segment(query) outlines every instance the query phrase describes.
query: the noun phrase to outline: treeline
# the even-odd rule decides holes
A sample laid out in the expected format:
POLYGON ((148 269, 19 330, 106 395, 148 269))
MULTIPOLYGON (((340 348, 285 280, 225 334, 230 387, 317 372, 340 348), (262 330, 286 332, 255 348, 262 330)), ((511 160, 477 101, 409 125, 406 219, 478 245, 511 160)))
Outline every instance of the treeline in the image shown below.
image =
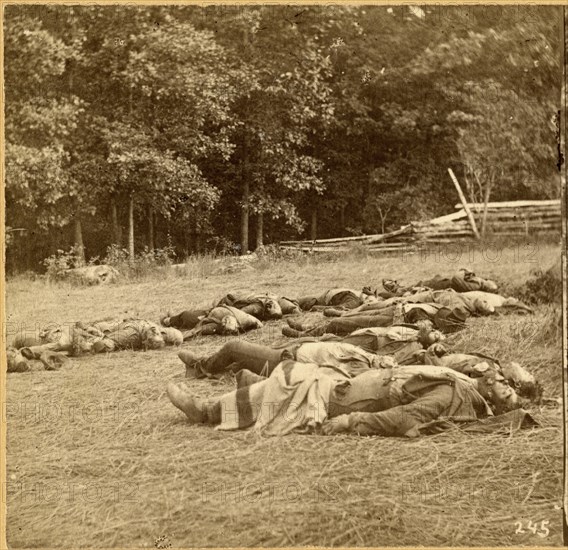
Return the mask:
POLYGON ((102 256, 111 243, 125 248, 132 254, 144 248, 172 246, 180 257, 205 250, 239 253, 282 239, 328 237, 384 232, 410 220, 451 212, 457 196, 446 172, 452 166, 471 201, 559 197, 556 140, 561 81, 559 31, 562 20, 561 8, 528 6, 336 7, 278 6, 113 6, 13 5, 5 7, 5 95, 7 263, 9 271, 39 268, 42 257, 74 244, 88 257, 102 256))

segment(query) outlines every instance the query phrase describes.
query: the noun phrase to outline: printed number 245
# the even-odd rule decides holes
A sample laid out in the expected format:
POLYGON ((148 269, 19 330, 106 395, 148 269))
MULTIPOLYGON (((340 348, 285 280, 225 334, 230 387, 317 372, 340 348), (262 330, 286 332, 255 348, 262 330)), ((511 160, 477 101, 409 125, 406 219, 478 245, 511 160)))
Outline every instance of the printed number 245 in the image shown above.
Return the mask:
MULTIPOLYGON (((540 529, 538 523, 533 523, 530 519, 526 527, 527 530, 543 538, 547 537, 550 532, 549 528, 547 527, 550 522, 549 520, 542 520, 540 523, 540 529)), ((523 524, 520 520, 514 523, 517 527, 515 534, 522 534, 526 532, 523 528, 523 524)))

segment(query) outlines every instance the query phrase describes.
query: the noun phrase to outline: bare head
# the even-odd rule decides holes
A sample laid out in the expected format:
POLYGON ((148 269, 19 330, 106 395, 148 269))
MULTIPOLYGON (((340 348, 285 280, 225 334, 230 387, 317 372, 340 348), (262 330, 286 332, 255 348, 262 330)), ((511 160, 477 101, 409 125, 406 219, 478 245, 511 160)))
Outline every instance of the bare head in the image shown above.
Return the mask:
POLYGON ((161 328, 161 334, 163 338, 165 343, 169 345, 181 345, 183 342, 183 335, 181 331, 177 329, 169 327, 161 328))
POLYGON ((238 334, 239 330, 239 325, 237 319, 232 315, 227 315, 221 320, 222 330, 222 334, 238 334))
POLYGON ((265 309, 266 315, 268 319, 282 319, 282 310, 279 304, 276 300, 269 300, 266 304, 265 309))
POLYGON ((495 312, 495 308, 485 300, 480 298, 476 298, 473 303, 476 312, 481 315, 489 315, 495 312))
POLYGON ((535 377, 518 363, 514 362, 510 362, 503 365, 502 369, 503 375, 520 396, 533 402, 539 402, 542 400, 543 392, 543 387, 535 378, 535 377))
POLYGON ((164 339, 158 326, 153 323, 151 323, 149 327, 145 328, 143 334, 143 339, 146 347, 152 349, 157 349, 163 347, 165 343, 164 339))
POLYGON ((495 368, 489 367, 484 373, 482 377, 478 379, 478 389, 481 395, 487 400, 497 416, 498 415, 521 407, 520 399, 515 390, 511 387, 506 379, 495 368))
POLYGON ((22 355, 21 350, 17 350, 13 348, 8 348, 6 352, 7 364, 7 372, 25 372, 31 369, 25 357, 22 355))
POLYGON ((431 323, 421 323, 419 327, 418 338, 419 342, 423 345, 423 347, 427 348, 433 344, 443 341, 445 337, 442 332, 433 328, 431 323))

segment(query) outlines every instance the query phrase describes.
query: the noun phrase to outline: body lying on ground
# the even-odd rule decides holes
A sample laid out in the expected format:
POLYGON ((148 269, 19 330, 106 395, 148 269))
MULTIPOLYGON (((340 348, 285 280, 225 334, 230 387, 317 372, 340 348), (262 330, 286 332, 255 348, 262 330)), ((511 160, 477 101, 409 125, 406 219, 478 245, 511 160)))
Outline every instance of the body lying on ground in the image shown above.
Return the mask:
POLYGON ((430 279, 422 280, 413 285, 407 287, 400 285, 397 281, 388 279, 383 280, 383 286, 386 291, 379 294, 385 298, 400 296, 413 293, 415 289, 425 287, 434 290, 452 289, 458 292, 477 291, 496 292, 498 288, 496 283, 491 280, 476 276, 472 271, 462 268, 453 275, 448 277, 437 275, 430 279))
POLYGON ((442 305, 434 303, 408 303, 392 304, 378 310, 364 311, 354 314, 348 313, 328 322, 324 321, 314 325, 306 325, 301 322, 291 319, 287 319, 288 327, 283 327, 282 332, 285 336, 291 337, 312 336, 321 336, 326 333, 336 334, 341 336, 350 334, 354 331, 362 328, 375 327, 388 327, 399 324, 415 324, 422 321, 432 322, 433 327, 445 333, 452 333, 464 328, 469 313, 461 307, 451 309, 442 305))
POLYGON ((485 292, 480 295, 467 295, 471 293, 459 293, 451 289, 437 291, 429 290, 425 290, 407 296, 391 298, 384 300, 366 304, 347 312, 343 312, 333 309, 329 309, 324 312, 324 315, 330 317, 351 317, 363 314, 367 315, 380 314, 382 310, 390 306, 400 303, 409 303, 438 304, 449 308, 453 310, 461 308, 466 316, 479 316, 492 314, 495 310, 484 298, 485 292))
POLYGON ((64 326, 57 324, 48 324, 33 335, 24 333, 17 334, 7 352, 7 372, 25 372, 31 370, 31 360, 40 360, 46 370, 58 370, 67 360, 67 355, 76 356, 86 353, 92 352, 93 345, 95 338, 85 332, 76 324, 64 326))
POLYGON ((365 287, 361 292, 346 288, 333 288, 326 291, 319 295, 311 295, 298 298, 299 307, 304 311, 313 311, 324 310, 329 307, 345 310, 353 309, 360 306, 365 303, 369 302, 376 301, 376 298, 369 287, 365 287))
POLYGON ((498 288, 494 281, 477 276, 474 272, 464 268, 460 268, 452 277, 444 277, 437 275, 430 279, 420 281, 414 286, 422 286, 430 288, 434 290, 441 290, 450 288, 458 292, 464 292, 477 290, 491 292, 496 292, 498 288))
POLYGON ((531 401, 540 403, 543 397, 543 387, 532 374, 516 362, 509 362, 502 364, 497 359, 478 353, 457 353, 449 351, 443 344, 438 343, 431 346, 426 350, 417 351, 413 358, 417 364, 444 366, 473 377, 478 375, 480 363, 487 364, 498 371, 516 391, 518 395, 531 401))
POLYGON ((51 324, 40 330, 38 337, 19 336, 14 339, 13 345, 16 349, 20 349, 24 357, 39 359, 45 351, 64 353, 73 356, 77 356, 87 353, 96 353, 127 349, 157 349, 167 345, 180 345, 183 341, 182 333, 176 329, 162 327, 150 321, 138 319, 126 319, 128 320, 102 321, 90 323, 79 322, 66 326, 51 324))
POLYGON ((190 310, 184 311, 175 316, 162 318, 162 324, 166 326, 175 326, 183 328, 183 339, 187 340, 199 335, 234 335, 262 327, 263 325, 260 320, 253 316, 232 306, 217 306, 206 312, 199 310, 190 310))
POLYGON ((340 341, 358 346, 369 352, 381 355, 392 355, 398 364, 410 364, 415 354, 444 339, 444 335, 439 330, 433 330, 429 324, 415 325, 405 324, 386 327, 369 327, 356 330, 345 336, 340 336, 325 334, 317 341, 340 341))
POLYGON ((481 291, 467 291, 459 295, 465 298, 473 300, 481 300, 487 304, 497 313, 507 313, 511 312, 516 313, 533 313, 533 309, 528 306, 516 298, 512 297, 505 297, 499 294, 481 291))
POLYGON ((295 341, 299 343, 306 340, 323 342, 330 341, 338 341, 355 345, 371 353, 392 356, 398 365, 407 365, 414 364, 443 366, 470 376, 477 376, 476 366, 481 363, 487 363, 493 368, 499 371, 520 396, 534 402, 540 402, 543 397, 543 388, 534 376, 518 363, 510 361, 502 364, 498 359, 479 353, 457 353, 450 350, 442 342, 445 336, 438 331, 432 331, 428 326, 406 325, 400 325, 391 327, 375 327, 360 329, 344 337, 326 334, 319 338, 306 338, 295 341))
POLYGON ((269 375, 279 362, 286 358, 302 362, 312 362, 329 364, 346 368, 351 372, 368 369, 392 359, 381 359, 382 356, 389 356, 398 364, 414 360, 418 351, 427 347, 444 337, 441 333, 429 329, 421 330, 416 326, 408 325, 385 328, 374 328, 362 329, 344 337, 328 334, 320 338, 307 337, 285 342, 279 345, 266 346, 238 340, 229 341, 215 353, 208 356, 200 356, 188 350, 181 350, 178 355, 186 366, 186 376, 213 376, 228 370, 235 372, 245 368, 257 374, 269 375))
POLYGON ((27 354, 26 349, 17 349, 13 347, 8 347, 6 351, 7 369, 8 373, 16 372, 20 373, 32 370, 32 360, 37 358, 41 363, 45 370, 57 370, 68 361, 67 356, 62 353, 46 350, 37 356, 27 354))
POLYGON ((257 294, 229 293, 216 303, 215 306, 231 306, 251 315, 262 321, 282 319, 282 315, 289 314, 300 313, 299 305, 297 301, 286 297, 279 297, 273 294, 257 294))
POLYGON ((186 376, 191 376, 194 372, 197 377, 216 375, 228 370, 235 372, 245 369, 262 376, 268 376, 283 359, 293 359, 301 363, 310 363, 315 362, 340 368, 351 374, 365 371, 371 368, 379 368, 385 364, 394 365, 394 360, 389 356, 382 356, 372 353, 352 344, 339 342, 298 342, 280 349, 238 340, 234 340, 227 343, 215 353, 209 356, 200 356, 188 350, 183 350, 179 352, 178 356, 186 366, 186 376))
POLYGON ((38 359, 43 352, 47 351, 64 353, 73 356, 77 356, 82 354, 91 352, 95 341, 97 340, 97 336, 90 333, 82 328, 81 323, 74 323, 70 325, 63 325, 52 323, 41 328, 37 334, 32 335, 23 333, 16 336, 12 343, 13 347, 22 351, 25 357, 38 359))
POLYGON ((180 345, 183 341, 182 333, 175 328, 161 327, 153 322, 140 319, 131 319, 122 321, 103 321, 84 326, 85 330, 95 332, 100 337, 93 346, 93 350, 97 353, 128 349, 137 350, 159 349, 167 345, 180 345))
POLYGON ((542 397, 542 388, 532 375, 517 363, 507 363, 503 368, 497 359, 480 354, 452 353, 439 341, 441 335, 435 331, 421 331, 411 326, 398 326, 394 327, 362 329, 346 337, 340 337, 328 334, 320 338, 303 338, 277 346, 267 346, 236 340, 229 341, 215 353, 208 356, 200 356, 188 350, 181 350, 178 355, 186 367, 186 377, 212 377, 226 371, 238 372, 245 369, 257 375, 267 377, 281 361, 288 359, 301 363, 317 363, 339 368, 352 375, 374 368, 382 368, 389 365, 429 365, 446 367, 471 377, 479 377, 488 366, 500 373, 520 396, 538 402, 542 397))
MULTIPOLYGON (((507 385, 497 372, 489 369, 479 378, 473 379, 447 368, 428 366, 399 366, 369 370, 354 377, 338 368, 285 360, 277 365, 268 379, 255 382, 210 401, 204 401, 195 396, 183 384, 169 383, 167 390, 170 401, 186 415, 190 422, 214 425, 223 431, 253 427, 265 435, 282 435, 296 431, 320 431, 325 434, 348 432, 366 435, 416 437, 424 431, 446 428, 450 422, 473 423, 480 428, 495 414, 506 413, 519 407, 515 391, 507 385)), ((514 424, 516 429, 532 421, 526 412, 512 415, 504 414, 504 425, 514 424)))

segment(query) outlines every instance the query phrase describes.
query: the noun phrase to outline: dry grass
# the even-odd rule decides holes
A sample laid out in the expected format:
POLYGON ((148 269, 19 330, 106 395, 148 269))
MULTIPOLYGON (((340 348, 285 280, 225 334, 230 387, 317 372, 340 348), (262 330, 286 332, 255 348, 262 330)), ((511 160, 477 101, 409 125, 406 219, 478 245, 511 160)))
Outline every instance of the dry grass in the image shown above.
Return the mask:
MULTIPOLYGON (((221 433, 206 427, 188 425, 164 395, 167 381, 184 375, 175 349, 146 352, 125 352, 74 359, 71 365, 57 372, 36 371, 8 376, 8 540, 11 547, 152 546, 239 546, 536 545, 561 545, 562 418, 559 408, 535 411, 544 427, 507 436, 448 433, 412 441, 383 438, 296 436, 261 439, 249 432, 221 433), (542 538, 527 529, 528 522, 549 521, 550 535, 542 538), (521 521, 524 533, 515 534, 521 521)), ((15 280, 8 284, 8 331, 27 325, 133 315, 157 319, 162 312, 206 304, 230 290, 270 290, 290 297, 334 286, 379 286, 383 276, 408 282, 465 265, 511 286, 527 279, 534 264, 546 266, 560 253, 557 246, 542 246, 528 259, 520 249, 504 249, 498 262, 487 261, 479 251, 456 262, 431 256, 349 257, 326 263, 309 259, 300 264, 277 262, 270 268, 227 276, 204 277, 208 270, 192 266, 185 278, 163 274, 159 280, 100 288, 78 288, 15 280)), ((453 338, 458 349, 478 351, 517 361, 540 377, 548 396, 561 396, 560 337, 556 321, 559 309, 540 307, 535 316, 475 319, 467 330, 453 338)), ((234 386, 228 376, 219 382, 191 381, 196 393, 217 396, 234 386)), ((281 323, 270 323, 245 339, 267 343, 279 337, 281 323)), ((224 339, 209 337, 184 345, 205 353, 218 349, 224 339)))

